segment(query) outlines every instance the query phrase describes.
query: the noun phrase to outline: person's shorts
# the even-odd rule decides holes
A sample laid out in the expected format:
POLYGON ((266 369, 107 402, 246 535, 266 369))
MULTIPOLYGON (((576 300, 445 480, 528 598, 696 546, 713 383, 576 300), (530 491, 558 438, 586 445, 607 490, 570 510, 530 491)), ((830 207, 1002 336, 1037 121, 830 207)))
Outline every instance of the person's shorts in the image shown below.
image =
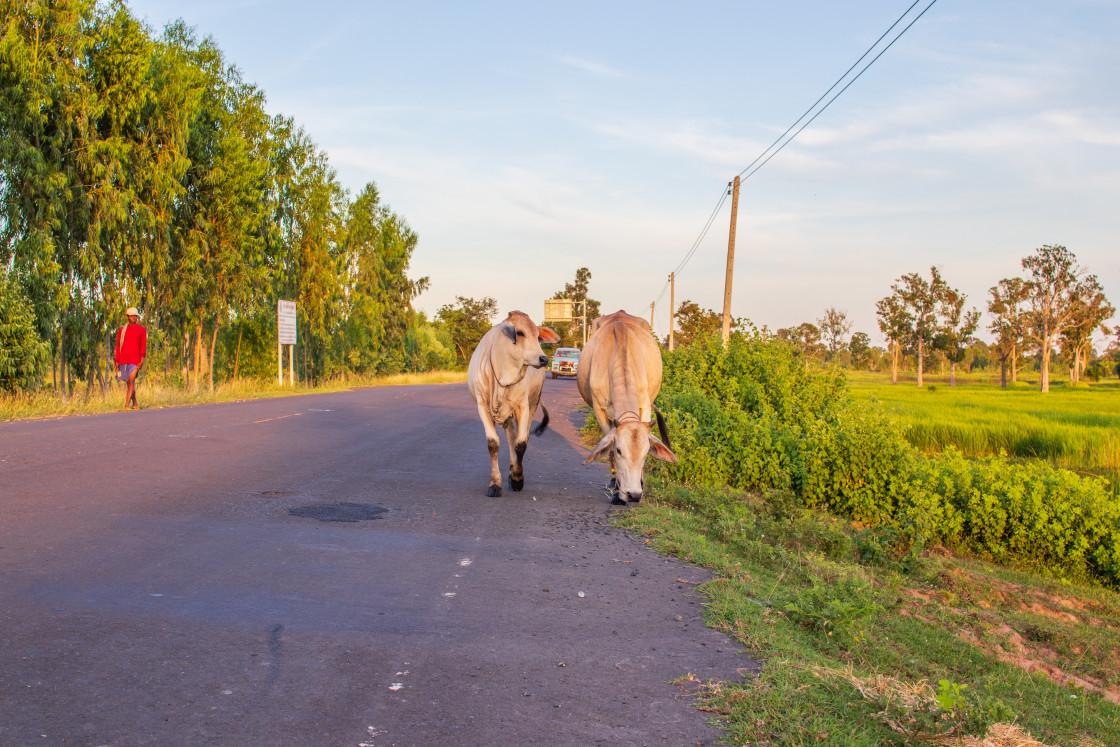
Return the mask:
POLYGON ((120 382, 127 383, 132 375, 139 367, 137 364, 118 364, 118 373, 117 377, 120 382))

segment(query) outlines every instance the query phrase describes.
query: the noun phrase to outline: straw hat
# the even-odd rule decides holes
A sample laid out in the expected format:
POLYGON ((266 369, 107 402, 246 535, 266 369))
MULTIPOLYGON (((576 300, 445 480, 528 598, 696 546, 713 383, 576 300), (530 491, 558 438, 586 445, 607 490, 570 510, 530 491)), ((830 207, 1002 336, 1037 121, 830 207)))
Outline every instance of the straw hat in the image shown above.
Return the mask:
POLYGON ((140 314, 136 307, 129 307, 126 311, 126 316, 139 316, 140 314))

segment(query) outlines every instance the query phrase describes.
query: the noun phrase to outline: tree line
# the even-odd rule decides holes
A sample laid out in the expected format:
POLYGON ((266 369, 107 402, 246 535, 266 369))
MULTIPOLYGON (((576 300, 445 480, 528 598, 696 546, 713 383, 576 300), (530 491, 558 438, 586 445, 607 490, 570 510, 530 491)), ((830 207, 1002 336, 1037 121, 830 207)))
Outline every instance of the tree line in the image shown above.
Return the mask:
POLYGON ((411 306, 429 281, 406 276, 418 236, 385 202, 372 181, 353 196, 339 182, 324 153, 290 117, 266 113, 264 93, 246 80, 215 44, 178 20, 155 35, 120 0, 0 0, 0 347, 0 388, 13 389, 53 384, 69 394, 78 383, 107 386, 114 332, 127 305, 141 308, 157 372, 172 381, 196 388, 219 377, 275 373, 276 300, 297 301, 301 377, 309 381, 342 373, 386 373, 442 367, 452 360, 445 341, 411 306))

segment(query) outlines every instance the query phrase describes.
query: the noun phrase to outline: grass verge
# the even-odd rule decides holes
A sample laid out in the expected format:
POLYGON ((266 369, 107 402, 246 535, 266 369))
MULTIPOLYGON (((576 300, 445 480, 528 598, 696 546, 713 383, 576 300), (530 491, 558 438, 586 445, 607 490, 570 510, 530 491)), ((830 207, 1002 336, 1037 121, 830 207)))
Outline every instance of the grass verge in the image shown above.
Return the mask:
POLYGON ((619 524, 640 534, 657 550, 712 569, 719 576, 700 588, 707 596, 707 622, 766 659, 761 673, 747 682, 702 682, 700 707, 712 713, 731 744, 987 744, 1116 745, 1120 737, 1120 595, 1106 590, 1079 588, 950 554, 939 547, 920 556, 899 554, 894 538, 804 508, 792 493, 777 490, 765 496, 649 483, 648 500, 619 516, 619 524))
MULTIPOLYGON (((141 380, 137 394, 142 409, 168 407, 271 397, 299 395, 371 387, 457 383, 466 381, 466 372, 452 371, 401 374, 383 377, 351 377, 331 379, 314 386, 279 386, 275 380, 242 379, 216 384, 213 393, 204 388, 197 394, 185 388, 141 380)), ((89 392, 82 388, 68 399, 53 391, 28 392, 0 395, 0 421, 42 417, 94 414, 122 409, 124 398, 124 386, 115 382, 105 394, 98 387, 89 392)))

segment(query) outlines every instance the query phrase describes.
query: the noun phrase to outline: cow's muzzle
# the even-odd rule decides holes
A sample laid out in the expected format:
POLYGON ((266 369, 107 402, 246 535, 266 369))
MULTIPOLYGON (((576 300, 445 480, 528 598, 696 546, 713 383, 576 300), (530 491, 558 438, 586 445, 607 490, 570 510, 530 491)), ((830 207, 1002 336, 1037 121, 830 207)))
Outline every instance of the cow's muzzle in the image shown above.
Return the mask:
POLYGON ((548 356, 541 354, 538 359, 538 362, 535 367, 540 368, 545 368, 548 364, 548 356))
POLYGON ((643 496, 643 492, 631 493, 627 491, 626 496, 627 500, 631 502, 640 502, 643 496))

